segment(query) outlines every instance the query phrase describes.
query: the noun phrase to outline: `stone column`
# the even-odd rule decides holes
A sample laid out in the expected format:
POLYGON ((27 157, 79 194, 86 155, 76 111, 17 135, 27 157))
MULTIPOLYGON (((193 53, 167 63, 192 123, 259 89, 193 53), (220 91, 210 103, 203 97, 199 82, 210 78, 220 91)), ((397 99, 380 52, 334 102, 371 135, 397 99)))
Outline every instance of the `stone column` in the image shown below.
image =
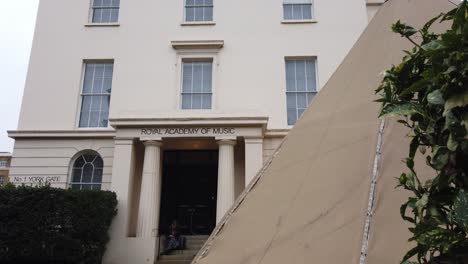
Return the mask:
POLYGON ((232 205, 234 202, 235 197, 235 193, 234 156, 234 147, 237 141, 233 140, 222 139, 217 141, 219 148, 218 176, 217 201, 217 211, 216 215, 217 223, 219 222, 232 205))
POLYGON ((148 238, 158 236, 159 221, 161 190, 161 176, 160 153, 161 141, 151 140, 144 142, 145 148, 142 180, 141 187, 139 208, 137 230, 137 237, 148 238))
POLYGON ((132 189, 133 181, 134 160, 133 151, 134 151, 133 144, 133 139, 116 138, 114 147, 113 162, 111 190, 117 194, 118 206, 118 211, 117 215, 113 221, 110 233, 112 240, 116 240, 127 236, 128 232, 130 215, 129 212, 130 190, 132 189))
POLYGON ((245 186, 247 187, 255 176, 257 175, 258 171, 262 168, 263 164, 263 138, 245 138, 245 186))

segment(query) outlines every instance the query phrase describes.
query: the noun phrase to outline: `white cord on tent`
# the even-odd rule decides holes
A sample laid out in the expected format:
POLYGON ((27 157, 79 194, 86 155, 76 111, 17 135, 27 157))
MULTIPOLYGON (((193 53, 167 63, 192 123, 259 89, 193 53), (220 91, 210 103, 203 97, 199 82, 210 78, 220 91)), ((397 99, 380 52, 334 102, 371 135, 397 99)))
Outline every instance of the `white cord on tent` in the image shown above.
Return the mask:
POLYGON ((366 220, 364 228, 362 244, 361 249, 360 260, 359 264, 365 264, 367 260, 367 256, 370 234, 370 232, 375 203, 374 203, 377 191, 376 192, 376 187, 379 174, 380 170, 380 162, 382 154, 383 137, 385 126, 385 119, 381 119, 380 127, 378 132, 378 136, 375 155, 374 159, 373 168, 372 178, 369 195, 367 213, 366 220))

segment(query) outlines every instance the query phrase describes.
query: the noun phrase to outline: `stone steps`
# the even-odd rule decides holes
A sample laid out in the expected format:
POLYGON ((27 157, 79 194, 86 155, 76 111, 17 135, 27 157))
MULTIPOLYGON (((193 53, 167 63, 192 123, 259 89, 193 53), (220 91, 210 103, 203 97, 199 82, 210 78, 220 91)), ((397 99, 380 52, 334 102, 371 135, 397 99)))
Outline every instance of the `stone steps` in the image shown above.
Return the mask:
POLYGON ((160 256, 159 259, 154 264, 190 264, 193 259, 198 252, 206 241, 209 236, 203 235, 197 235, 195 236, 185 236, 186 240, 186 248, 183 250, 177 250, 173 251, 167 255, 160 256))

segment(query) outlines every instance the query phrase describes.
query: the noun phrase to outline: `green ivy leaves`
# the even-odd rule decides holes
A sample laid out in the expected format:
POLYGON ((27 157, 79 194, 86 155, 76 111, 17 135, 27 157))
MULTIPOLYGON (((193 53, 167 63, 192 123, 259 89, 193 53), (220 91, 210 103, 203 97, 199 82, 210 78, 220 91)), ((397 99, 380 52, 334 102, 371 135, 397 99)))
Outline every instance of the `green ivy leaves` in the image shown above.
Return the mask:
POLYGON ((468 192, 465 192, 462 188, 459 192, 455 199, 454 204, 454 212, 455 220, 459 225, 461 227, 466 231, 464 232, 468 232, 468 192))

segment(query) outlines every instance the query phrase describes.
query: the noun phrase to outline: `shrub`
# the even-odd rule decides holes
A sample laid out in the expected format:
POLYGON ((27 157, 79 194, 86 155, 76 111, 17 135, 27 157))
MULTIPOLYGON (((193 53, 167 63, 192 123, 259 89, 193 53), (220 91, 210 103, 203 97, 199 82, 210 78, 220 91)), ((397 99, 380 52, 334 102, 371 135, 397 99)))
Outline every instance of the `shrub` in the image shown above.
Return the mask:
POLYGON ((116 213, 117 202, 115 193, 109 191, 58 189, 47 186, 43 187, 31 187, 9 185, 0 189, 0 263, 100 263, 106 248, 106 244, 109 240, 108 230, 112 220, 116 213))

